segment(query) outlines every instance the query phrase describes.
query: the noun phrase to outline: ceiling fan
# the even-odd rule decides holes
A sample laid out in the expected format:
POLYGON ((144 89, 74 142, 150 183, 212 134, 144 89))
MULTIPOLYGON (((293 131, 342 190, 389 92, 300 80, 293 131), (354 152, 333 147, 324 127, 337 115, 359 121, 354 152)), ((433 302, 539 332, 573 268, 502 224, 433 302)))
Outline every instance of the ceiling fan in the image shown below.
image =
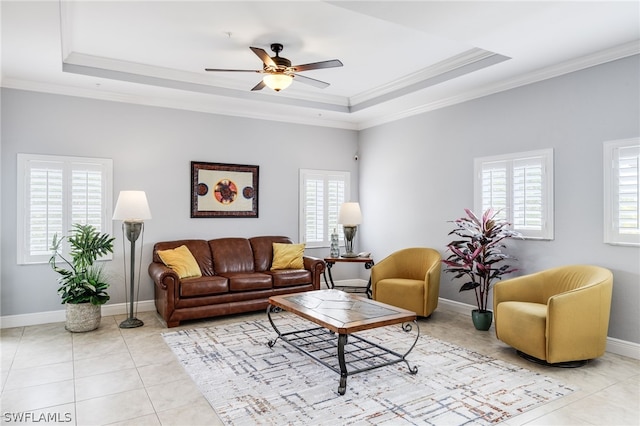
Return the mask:
POLYGON ((299 65, 292 66, 290 60, 278 55, 283 49, 283 45, 279 43, 274 43, 270 45, 272 52, 275 52, 275 56, 270 57, 265 50, 257 47, 249 47, 263 62, 263 70, 216 69, 212 68, 205 68, 205 71, 220 72, 253 72, 265 74, 262 80, 250 90, 254 91, 261 90, 266 86, 271 88, 276 91, 284 89, 290 85, 294 77, 297 81, 320 88, 325 88, 329 86, 329 83, 297 74, 298 72, 318 69, 338 67, 343 66, 342 62, 336 59, 299 65))

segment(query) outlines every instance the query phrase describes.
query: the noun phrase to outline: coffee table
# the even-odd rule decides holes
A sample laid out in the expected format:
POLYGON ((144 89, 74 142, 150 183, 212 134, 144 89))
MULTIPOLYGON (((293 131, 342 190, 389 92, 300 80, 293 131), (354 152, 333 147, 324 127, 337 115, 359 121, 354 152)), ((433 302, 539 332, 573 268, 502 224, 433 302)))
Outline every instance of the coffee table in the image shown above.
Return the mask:
POLYGON ((405 361, 410 374, 416 374, 418 369, 410 365, 406 358, 415 346, 419 337, 419 329, 414 312, 334 289, 274 296, 270 297, 266 315, 278 336, 267 344, 272 347, 281 339, 340 375, 338 394, 345 395, 347 376, 405 361), (396 324, 401 324, 402 329, 408 333, 415 329, 416 334, 415 339, 404 355, 353 333, 396 324), (313 323, 310 328, 281 332, 271 315, 283 311, 290 312, 313 323))

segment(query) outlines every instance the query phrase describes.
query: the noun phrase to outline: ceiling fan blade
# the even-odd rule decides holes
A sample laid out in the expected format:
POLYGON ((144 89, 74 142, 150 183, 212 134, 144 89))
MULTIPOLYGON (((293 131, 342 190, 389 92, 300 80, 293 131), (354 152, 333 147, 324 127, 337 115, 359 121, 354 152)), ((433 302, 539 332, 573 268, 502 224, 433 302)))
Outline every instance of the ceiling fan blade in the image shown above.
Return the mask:
POLYGON ((294 74, 295 76, 294 81, 298 81, 302 83, 314 86, 320 88, 325 88, 329 86, 330 84, 326 82, 315 79, 300 75, 296 74, 294 74))
POLYGON ((256 91, 261 90, 266 86, 263 80, 261 80, 258 84, 251 89, 251 91, 256 91))
POLYGON ((295 72, 305 71, 309 70, 329 68, 338 67, 342 67, 343 63, 339 60, 335 59, 334 60, 330 60, 312 63, 297 65, 292 67, 295 72))
POLYGON ((273 67, 277 67, 276 63, 272 60, 272 58, 268 55, 266 51, 260 48, 254 47, 250 47, 250 48, 262 61, 265 65, 273 67))
POLYGON ((264 71, 260 70, 250 70, 230 69, 219 69, 209 68, 205 68, 205 71, 216 72, 246 72, 261 73, 264 71))

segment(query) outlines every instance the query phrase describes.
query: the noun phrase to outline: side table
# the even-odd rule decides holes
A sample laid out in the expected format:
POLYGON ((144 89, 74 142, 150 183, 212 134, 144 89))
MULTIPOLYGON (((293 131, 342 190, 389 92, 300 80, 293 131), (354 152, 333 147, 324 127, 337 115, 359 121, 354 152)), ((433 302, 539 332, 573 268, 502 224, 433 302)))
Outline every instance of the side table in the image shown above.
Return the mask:
MULTIPOLYGON (((332 276, 331 270, 335 263, 362 263, 367 270, 371 269, 374 264, 373 258, 355 257, 356 258, 335 257, 325 257, 324 261, 327 267, 323 273, 324 278, 327 288, 332 289, 336 288, 332 276), (327 280, 327 273, 328 271, 329 280, 327 280)), ((371 284, 371 280, 369 277, 368 283, 364 291, 359 291, 366 294, 368 298, 372 298, 371 284)), ((354 292, 359 292, 353 290, 360 290, 364 288, 357 286, 337 286, 338 289, 350 290, 354 292)))

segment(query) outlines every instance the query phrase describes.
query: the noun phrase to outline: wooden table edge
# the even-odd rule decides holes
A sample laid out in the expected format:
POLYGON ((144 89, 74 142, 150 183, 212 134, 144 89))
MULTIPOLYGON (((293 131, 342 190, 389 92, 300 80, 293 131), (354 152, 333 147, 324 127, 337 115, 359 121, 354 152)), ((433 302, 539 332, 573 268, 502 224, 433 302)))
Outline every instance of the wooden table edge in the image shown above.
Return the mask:
POLYGON ((387 309, 396 310, 396 314, 384 316, 382 320, 375 318, 365 320, 355 321, 351 323, 336 322, 334 319, 307 308, 302 307, 288 302, 285 298, 305 293, 296 293, 273 296, 269 297, 269 304, 278 307, 310 321, 331 331, 341 334, 350 334, 355 332, 413 321, 417 320, 417 313, 373 300, 338 290, 315 290, 324 292, 329 291, 339 291, 349 296, 349 298, 367 302, 365 303, 375 304, 387 309))

